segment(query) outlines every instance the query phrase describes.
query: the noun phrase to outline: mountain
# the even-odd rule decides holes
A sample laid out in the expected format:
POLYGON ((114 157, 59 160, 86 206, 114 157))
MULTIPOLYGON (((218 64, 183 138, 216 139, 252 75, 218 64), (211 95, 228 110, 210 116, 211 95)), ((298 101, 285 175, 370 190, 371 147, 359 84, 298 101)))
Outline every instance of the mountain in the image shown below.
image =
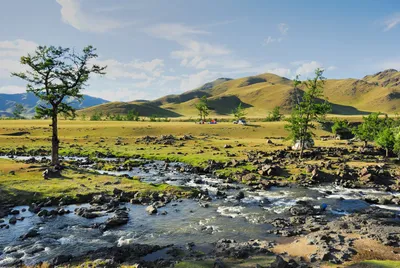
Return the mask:
MULTIPOLYGON (((125 106, 120 103, 107 103, 107 109, 115 112, 118 107, 118 112, 125 113, 133 107, 139 111, 140 115, 147 116, 154 114, 165 117, 171 111, 174 116, 196 116, 197 112, 195 106, 201 97, 206 96, 213 115, 228 115, 241 103, 249 116, 264 116, 276 106, 281 106, 283 112, 289 113, 293 105, 294 92, 292 80, 273 74, 267 73, 253 76, 236 79, 221 78, 197 88, 178 95, 169 95, 153 101, 126 103, 135 106, 125 106), (152 107, 151 114, 143 107, 152 107)), ((392 114, 400 111, 400 71, 391 69, 358 79, 327 79, 324 88, 324 94, 332 106, 332 114, 354 115, 365 114, 370 112, 379 111, 392 114)), ((104 109, 105 105, 83 110, 84 111, 99 111, 104 109)), ((300 88, 300 94, 304 90, 300 88)))
MULTIPOLYGON (((35 115, 35 107, 42 102, 32 93, 22 93, 20 94, 0 94, 0 116, 11 116, 16 104, 22 104, 26 110, 24 116, 29 117, 35 115)), ((100 98, 92 97, 84 94, 84 98, 81 103, 73 99, 66 100, 70 102, 75 109, 81 109, 109 102, 109 101, 100 98)))

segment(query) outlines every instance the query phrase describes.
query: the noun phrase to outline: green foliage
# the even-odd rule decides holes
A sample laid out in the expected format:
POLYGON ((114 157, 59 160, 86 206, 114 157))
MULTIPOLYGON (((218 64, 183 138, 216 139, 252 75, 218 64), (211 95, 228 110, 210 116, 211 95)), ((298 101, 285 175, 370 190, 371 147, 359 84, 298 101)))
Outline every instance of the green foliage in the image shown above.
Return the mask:
POLYGON ((395 136, 393 131, 394 130, 388 127, 386 127, 379 131, 375 138, 375 142, 382 148, 386 150, 386 156, 389 156, 389 151, 393 150, 394 149, 395 141, 395 136))
POLYGON ((269 112, 269 113, 265 120, 267 122, 275 122, 280 121, 284 118, 283 114, 280 113, 280 106, 275 106, 272 111, 273 112, 269 112))
POLYGON ((139 121, 140 117, 139 119, 139 112, 137 112, 137 111, 133 109, 134 110, 131 110, 127 113, 126 118, 127 121, 139 121))
POLYGON ((335 120, 333 126, 331 127, 332 133, 336 135, 337 134, 345 132, 349 132, 350 130, 349 122, 346 120, 342 120, 335 118, 335 120))
POLYGON ((91 115, 90 120, 91 121, 101 121, 102 119, 102 113, 95 113, 91 115))
POLYGON ((64 114, 71 115, 75 114, 75 109, 66 100, 70 97, 79 101, 83 99, 81 91, 86 85, 91 73, 104 74, 105 67, 101 67, 95 64, 91 65, 90 62, 97 57, 95 50, 92 46, 88 46, 83 49, 82 53, 76 53, 73 49, 51 46, 39 46, 34 53, 26 56, 22 56, 20 62, 28 67, 28 71, 17 73, 12 73, 12 75, 21 78, 27 82, 27 91, 32 93, 44 103, 36 107, 36 113, 38 117, 52 117, 52 165, 59 164, 58 151, 59 147, 57 118, 58 114, 64 114))
POLYGON ((400 157, 400 127, 397 127, 393 130, 395 138, 395 142, 393 148, 393 152, 397 154, 398 157, 400 157))
POLYGON ((157 117, 158 119, 157 115, 153 115, 149 117, 150 122, 157 122, 157 117))
POLYGON ((125 118, 121 115, 119 114, 115 114, 117 115, 114 115, 113 120, 116 121, 123 121, 124 119, 125 118))
POLYGON ((380 112, 376 113, 372 113, 365 117, 363 117, 363 123, 362 123, 355 128, 353 130, 353 134, 357 137, 362 141, 364 142, 364 146, 366 146, 368 142, 374 141, 377 137, 380 131, 386 128, 390 128, 394 125, 394 120, 390 118, 389 118, 386 114, 384 118, 380 118, 382 114, 380 112))
POLYGON ((203 96, 200 100, 195 106, 195 107, 198 111, 198 112, 200 119, 201 120, 206 121, 206 118, 210 113, 207 101, 207 97, 205 96, 203 96))
POLYGON ((295 142, 299 141, 301 150, 300 153, 300 159, 302 156, 305 142, 311 139, 313 135, 312 129, 315 129, 314 121, 316 121, 324 117, 330 111, 331 107, 327 101, 320 103, 316 100, 319 98, 323 98, 323 88, 325 79, 323 76, 323 70, 318 68, 315 72, 315 78, 302 82, 299 81, 298 76, 294 81, 295 90, 298 91, 297 86, 304 85, 306 89, 301 100, 299 95, 297 98, 297 102, 288 121, 288 123, 285 127, 290 133, 288 139, 291 139, 295 142))
POLYGON ((18 119, 22 119, 23 118, 22 115, 26 110, 22 104, 17 103, 16 105, 15 103, 15 107, 13 113, 14 117, 18 119))
POLYGON ((246 113, 243 107, 242 108, 242 103, 240 103, 237 108, 234 109, 232 113, 236 121, 237 120, 244 120, 246 115, 246 113))
POLYGON ((81 114, 81 119, 82 121, 86 121, 86 114, 84 113, 81 114))

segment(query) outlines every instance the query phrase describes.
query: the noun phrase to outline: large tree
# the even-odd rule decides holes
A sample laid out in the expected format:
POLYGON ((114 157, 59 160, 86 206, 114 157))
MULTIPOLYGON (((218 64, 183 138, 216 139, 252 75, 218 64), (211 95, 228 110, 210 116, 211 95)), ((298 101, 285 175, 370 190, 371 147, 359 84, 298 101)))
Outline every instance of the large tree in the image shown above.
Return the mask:
POLYGON ((297 95, 296 103, 292 111, 291 117, 287 120, 288 124, 284 127, 290 132, 290 137, 295 143, 300 142, 300 158, 302 158, 306 141, 312 140, 313 133, 312 131, 315 127, 314 122, 324 117, 331 109, 329 102, 323 100, 323 88, 325 79, 323 76, 323 69, 316 69, 314 78, 301 82, 297 76, 294 82, 294 88, 296 92, 300 92, 298 87, 303 86, 305 89, 303 96, 297 95))
POLYGON ((39 46, 33 54, 29 54, 21 57, 21 64, 28 66, 27 71, 19 73, 13 73, 12 75, 20 78, 28 82, 27 87, 27 91, 36 95, 44 104, 36 107, 36 112, 39 117, 51 117, 52 121, 52 152, 51 163, 54 167, 59 164, 59 152, 58 125, 57 114, 75 114, 75 110, 68 102, 68 97, 80 101, 84 98, 81 92, 87 84, 91 73, 101 74, 105 74, 105 68, 95 64, 91 64, 91 60, 97 57, 96 50, 93 46, 86 46, 80 54, 73 49, 51 46, 39 46))

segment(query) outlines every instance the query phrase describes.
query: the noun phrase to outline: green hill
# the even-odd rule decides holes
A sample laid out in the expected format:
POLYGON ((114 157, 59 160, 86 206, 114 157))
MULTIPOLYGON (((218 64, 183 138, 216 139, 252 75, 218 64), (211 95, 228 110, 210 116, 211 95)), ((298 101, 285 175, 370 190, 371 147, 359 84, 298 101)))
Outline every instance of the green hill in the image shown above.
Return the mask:
MULTIPOLYGON (((206 96, 213 115, 227 115, 241 103, 249 116, 264 116, 276 106, 281 106, 283 112, 289 113, 293 105, 294 90, 292 80, 272 74, 268 73, 254 76, 235 79, 221 78, 206 84, 199 88, 177 95, 169 95, 150 102, 110 103, 82 110, 87 113, 96 110, 110 111, 112 113, 125 113, 134 107, 143 116, 149 116, 153 114, 170 117, 183 116, 196 116, 197 112, 195 106, 201 97, 206 96)), ((366 76, 362 79, 330 79, 325 82, 324 95, 332 105, 332 113, 336 114, 351 115, 364 114, 370 112, 379 111, 392 114, 400 111, 400 72, 392 69, 366 76)))
POLYGON ((148 102, 112 102, 91 107, 78 111, 78 114, 85 114, 86 116, 90 116, 97 113, 101 113, 104 115, 110 114, 111 115, 121 114, 126 114, 130 111, 134 110, 138 112, 142 116, 150 116, 154 115, 160 117, 177 117, 182 116, 172 111, 167 110, 159 107, 158 106, 148 102))

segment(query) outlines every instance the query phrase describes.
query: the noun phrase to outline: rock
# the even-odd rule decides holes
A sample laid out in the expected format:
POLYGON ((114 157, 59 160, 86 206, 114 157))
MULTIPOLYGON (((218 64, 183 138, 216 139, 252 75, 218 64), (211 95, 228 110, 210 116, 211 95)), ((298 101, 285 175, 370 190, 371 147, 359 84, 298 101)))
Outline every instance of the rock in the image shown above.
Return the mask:
POLYGON ((232 145, 226 144, 224 146, 225 149, 229 149, 233 148, 232 145))
POLYGON ((245 196, 244 192, 243 191, 239 191, 236 195, 235 198, 236 200, 240 200, 244 198, 245 196))
POLYGON ((300 204, 296 204, 295 206, 291 207, 289 211, 293 217, 294 216, 310 215, 314 214, 314 209, 311 205, 304 202, 300 204))
POLYGON ((146 212, 150 215, 158 213, 157 212, 157 208, 152 205, 151 205, 146 208, 146 212))
POLYGON ((83 207, 76 209, 75 212, 76 215, 89 219, 92 219, 100 216, 102 215, 98 213, 94 213, 94 210, 84 207, 83 207))
POLYGON ((22 240, 26 240, 26 239, 34 237, 39 236, 39 234, 38 230, 34 229, 30 229, 27 233, 22 236, 21 237, 22 240))
POLYGON ((14 216, 9 219, 9 224, 12 224, 13 225, 17 223, 17 218, 14 216))
POLYGON ((69 262, 73 257, 72 255, 60 255, 56 257, 52 260, 52 264, 56 266, 57 265, 58 265, 69 262))
POLYGON ((290 268, 289 263, 284 260, 281 256, 277 255, 275 261, 268 267, 273 268, 290 268))
POLYGON ((45 217, 49 215, 49 212, 45 209, 44 209, 40 211, 37 215, 40 217, 45 217))
POLYGON ((218 259, 216 260, 215 261, 213 267, 214 268, 225 268, 225 265, 222 260, 218 259))
POLYGON ((129 215, 125 210, 121 209, 120 209, 116 211, 114 216, 108 219, 101 227, 101 228, 103 231, 108 230, 112 228, 120 226, 128 223, 129 219, 129 215))
POLYGON ((17 215, 21 213, 19 212, 21 211, 17 210, 13 209, 15 210, 11 210, 10 215, 17 215))

